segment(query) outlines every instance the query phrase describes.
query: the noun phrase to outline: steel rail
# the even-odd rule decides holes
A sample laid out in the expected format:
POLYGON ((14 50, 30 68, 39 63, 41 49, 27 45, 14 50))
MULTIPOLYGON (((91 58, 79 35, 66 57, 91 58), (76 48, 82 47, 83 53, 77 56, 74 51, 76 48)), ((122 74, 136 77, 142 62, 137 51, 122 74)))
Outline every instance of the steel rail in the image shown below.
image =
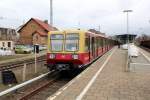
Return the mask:
POLYGON ((17 100, 27 100, 41 91, 45 88, 51 85, 55 82, 56 82, 59 77, 58 74, 54 79, 50 80, 42 85, 36 88, 31 91, 27 91, 29 92, 17 100))
MULTIPOLYGON (((28 59, 23 61, 12 63, 6 64, 8 63, 1 65, 0 66, 0 71, 7 70, 15 68, 20 67, 24 65, 25 62, 27 65, 32 64, 35 62, 34 59, 28 59)), ((40 57, 36 60, 39 62, 41 62, 46 61, 46 57, 40 57)))
POLYGON ((17 85, 13 87, 8 89, 1 92, 0 91, 0 96, 6 95, 7 94, 16 90, 29 84, 42 78, 53 72, 52 70, 52 72, 48 72, 37 77, 22 83, 17 85))

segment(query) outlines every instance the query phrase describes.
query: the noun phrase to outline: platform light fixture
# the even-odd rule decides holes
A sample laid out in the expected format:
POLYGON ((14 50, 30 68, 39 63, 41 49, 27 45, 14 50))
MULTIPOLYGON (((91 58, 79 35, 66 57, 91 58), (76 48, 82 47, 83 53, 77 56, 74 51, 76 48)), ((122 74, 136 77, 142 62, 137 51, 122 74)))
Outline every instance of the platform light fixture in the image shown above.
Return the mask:
POLYGON ((126 28, 127 32, 127 36, 128 40, 127 38, 127 43, 129 43, 129 14, 127 13, 132 12, 134 11, 132 10, 125 10, 122 12, 126 13, 127 21, 126 19, 127 23, 126 21, 127 25, 127 30, 126 28))

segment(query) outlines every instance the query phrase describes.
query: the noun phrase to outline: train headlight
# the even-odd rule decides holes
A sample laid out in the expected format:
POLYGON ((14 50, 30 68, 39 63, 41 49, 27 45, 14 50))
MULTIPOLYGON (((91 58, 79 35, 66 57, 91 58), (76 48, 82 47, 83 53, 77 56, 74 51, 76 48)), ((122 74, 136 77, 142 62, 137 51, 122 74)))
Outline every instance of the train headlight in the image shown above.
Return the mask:
POLYGON ((49 57, 50 59, 54 59, 55 58, 55 54, 50 54, 49 57))
POLYGON ((71 58, 75 59, 79 59, 79 56, 76 54, 75 54, 71 56, 73 57, 71 58))

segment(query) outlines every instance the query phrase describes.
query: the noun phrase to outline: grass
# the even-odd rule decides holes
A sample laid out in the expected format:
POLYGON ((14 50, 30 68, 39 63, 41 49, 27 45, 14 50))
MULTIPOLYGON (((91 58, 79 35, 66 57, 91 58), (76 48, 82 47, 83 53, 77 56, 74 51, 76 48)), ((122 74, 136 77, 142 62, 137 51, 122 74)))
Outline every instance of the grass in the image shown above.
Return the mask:
MULTIPOLYGON (((18 54, 10 56, 0 56, 0 63, 4 63, 6 61, 7 62, 8 60, 8 62, 13 60, 14 62, 16 58, 17 61, 18 59, 19 58, 23 58, 28 59, 30 56, 30 58, 35 56, 33 55, 35 54, 30 53, 32 54, 18 54), (27 57, 28 58, 26 58, 26 57, 27 57)), ((41 55, 46 54, 46 51, 42 51, 37 55, 41 55)))
POLYGON ((0 61, 3 61, 13 59, 24 57, 29 55, 27 54, 20 54, 22 55, 16 54, 18 55, 6 56, 0 56, 0 61))

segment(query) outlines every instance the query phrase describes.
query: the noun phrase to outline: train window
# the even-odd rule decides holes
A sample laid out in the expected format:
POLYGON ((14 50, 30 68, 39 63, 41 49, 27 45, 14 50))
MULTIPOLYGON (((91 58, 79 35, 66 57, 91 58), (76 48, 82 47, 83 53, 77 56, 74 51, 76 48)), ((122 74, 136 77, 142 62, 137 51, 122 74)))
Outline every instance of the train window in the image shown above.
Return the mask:
POLYGON ((63 42, 64 36, 61 34, 52 34, 51 37, 51 50, 54 51, 62 51, 63 47, 63 42))
POLYGON ((51 40, 54 39, 59 39, 57 40, 62 39, 65 37, 61 34, 52 34, 51 36, 51 40))
POLYGON ((107 46, 107 40, 105 38, 105 46, 107 46))
POLYGON ((79 48, 79 34, 75 33, 71 33, 66 35, 65 49, 67 51, 77 51, 79 48))
POLYGON ((104 38, 103 41, 103 46, 106 46, 106 42, 104 38))
POLYGON ((73 39, 74 40, 79 39, 79 35, 76 33, 70 33, 72 34, 67 34, 66 37, 67 40, 72 40, 73 39))
POLYGON ((101 37, 100 42, 101 47, 103 47, 103 39, 101 37))
POLYGON ((98 47, 101 47, 101 38, 98 38, 98 47))
POLYGON ((102 39, 98 38, 98 46, 101 47, 101 40, 102 39))

